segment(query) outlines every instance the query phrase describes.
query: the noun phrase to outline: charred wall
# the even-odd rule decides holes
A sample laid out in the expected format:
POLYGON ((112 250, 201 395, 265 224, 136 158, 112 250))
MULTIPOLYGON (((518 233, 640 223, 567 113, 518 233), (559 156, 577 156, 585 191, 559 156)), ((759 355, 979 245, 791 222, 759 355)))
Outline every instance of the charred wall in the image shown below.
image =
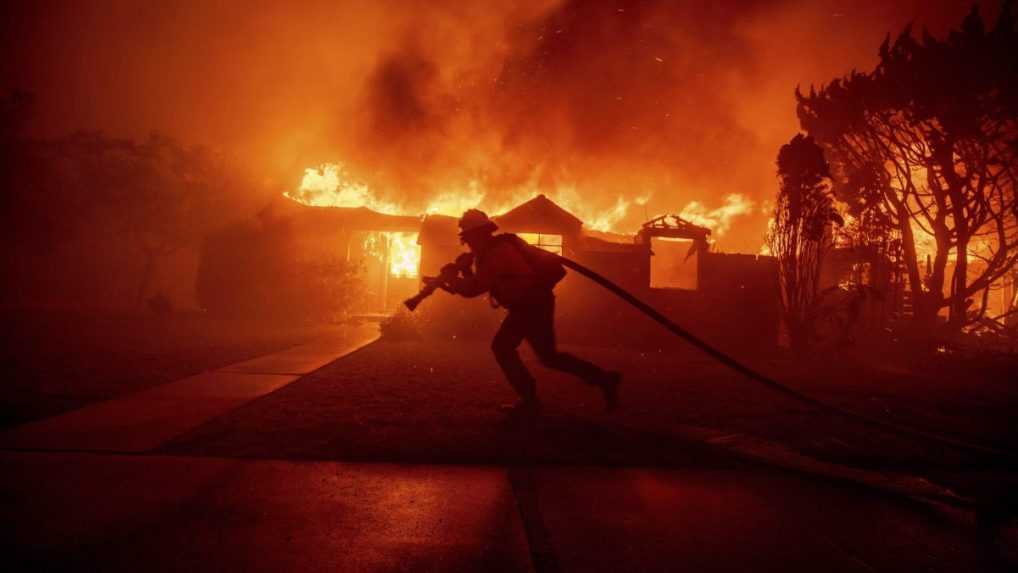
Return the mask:
MULTIPOLYGON (((766 352, 777 346, 780 315, 776 264, 772 258, 750 255, 706 253, 702 257, 699 289, 691 290, 649 288, 650 251, 634 249, 628 253, 584 253, 580 261, 638 296, 680 325, 714 345, 737 352, 766 352)), ((562 333, 564 341, 604 344, 623 344, 655 349, 671 349, 684 345, 663 328, 628 305, 589 281, 575 280, 561 289, 562 333)))

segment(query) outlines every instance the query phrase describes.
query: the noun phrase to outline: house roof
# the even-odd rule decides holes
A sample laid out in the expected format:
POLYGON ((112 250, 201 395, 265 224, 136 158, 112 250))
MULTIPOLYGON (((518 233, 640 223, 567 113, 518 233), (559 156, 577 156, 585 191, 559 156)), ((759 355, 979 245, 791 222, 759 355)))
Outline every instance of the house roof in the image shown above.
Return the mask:
POLYGON ((280 196, 259 214, 263 217, 280 217, 289 218, 308 228, 319 228, 326 230, 345 228, 350 230, 416 232, 421 225, 421 218, 417 216, 390 215, 374 211, 365 207, 352 208, 308 206, 280 196))
POLYGON ((495 218, 495 221, 504 232, 530 232, 569 235, 578 235, 584 222, 555 203, 544 195, 540 194, 532 199, 495 218))
POLYGON ((459 231, 457 218, 443 215, 433 214, 425 217, 420 226, 420 232, 418 236, 418 244, 459 245, 459 231))

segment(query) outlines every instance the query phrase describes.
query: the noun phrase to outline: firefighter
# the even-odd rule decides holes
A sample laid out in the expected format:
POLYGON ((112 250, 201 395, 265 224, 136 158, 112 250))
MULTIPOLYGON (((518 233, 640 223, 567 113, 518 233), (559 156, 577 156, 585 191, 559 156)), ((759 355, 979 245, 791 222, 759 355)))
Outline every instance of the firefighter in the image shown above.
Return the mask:
POLYGON ((554 328, 554 286, 566 273, 557 258, 511 234, 494 234, 498 227, 483 211, 471 209, 464 213, 459 222, 461 242, 468 246, 473 257, 473 266, 460 266, 460 274, 450 282, 448 290, 468 298, 488 293, 494 303, 507 309, 507 314, 491 344, 495 359, 519 397, 516 403, 504 406, 503 410, 512 415, 537 415, 542 408, 536 391, 535 380, 520 358, 517 348, 524 339, 528 342, 544 366, 571 374, 601 391, 608 413, 616 408, 621 374, 614 371, 607 371, 589 362, 557 349, 554 328))

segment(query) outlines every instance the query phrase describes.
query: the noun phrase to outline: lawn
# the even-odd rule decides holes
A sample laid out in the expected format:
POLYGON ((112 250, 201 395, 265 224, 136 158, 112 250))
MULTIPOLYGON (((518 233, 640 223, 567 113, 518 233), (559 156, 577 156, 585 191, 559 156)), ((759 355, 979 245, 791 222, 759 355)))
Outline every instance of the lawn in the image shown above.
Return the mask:
MULTIPOLYGON (((250 457, 485 463, 530 459, 548 463, 587 463, 659 466, 725 462, 717 451, 703 445, 703 436, 744 433, 779 442, 812 456, 832 461, 883 468, 957 468, 988 461, 906 438, 900 438, 816 411, 746 380, 690 348, 659 352, 577 347, 573 351, 625 372, 620 412, 603 415, 599 393, 565 376, 540 369, 530 360, 537 373, 546 413, 533 429, 508 425, 496 407, 514 398, 483 343, 450 341, 381 341, 184 435, 166 449, 171 452, 250 457)), ((1018 441, 1011 419, 1018 401, 1018 386, 1000 371, 960 377, 947 368, 938 376, 931 372, 878 369, 855 361, 826 359, 806 364, 760 359, 756 365, 812 396, 875 417, 1017 449, 1018 441)))

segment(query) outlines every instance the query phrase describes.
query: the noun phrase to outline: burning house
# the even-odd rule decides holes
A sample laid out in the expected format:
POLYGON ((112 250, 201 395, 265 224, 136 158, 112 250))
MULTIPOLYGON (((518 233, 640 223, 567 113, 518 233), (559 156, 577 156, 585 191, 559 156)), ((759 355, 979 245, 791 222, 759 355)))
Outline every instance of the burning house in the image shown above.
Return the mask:
MULTIPOLYGON (((544 249, 572 258, 622 286, 704 337, 723 346, 743 348, 769 347, 776 343, 780 318, 776 266, 770 257, 710 252, 710 230, 673 215, 650 220, 633 236, 584 229, 584 221, 543 195, 538 195, 494 217, 502 232, 511 232, 544 249)), ((292 248, 303 256, 337 256, 358 270, 364 293, 352 311, 363 316, 392 313, 403 299, 418 290, 420 277, 434 275, 462 251, 455 217, 435 213, 419 217, 379 213, 367 208, 319 207, 283 200, 265 217, 284 222, 293 237, 292 248)), ((561 333, 563 340, 594 343, 635 343, 657 347, 674 344, 655 325, 589 281, 571 275, 558 286, 561 333)), ((447 296, 435 296, 421 309, 437 326, 453 334, 493 326, 499 317, 483 298, 467 301, 447 296)))

